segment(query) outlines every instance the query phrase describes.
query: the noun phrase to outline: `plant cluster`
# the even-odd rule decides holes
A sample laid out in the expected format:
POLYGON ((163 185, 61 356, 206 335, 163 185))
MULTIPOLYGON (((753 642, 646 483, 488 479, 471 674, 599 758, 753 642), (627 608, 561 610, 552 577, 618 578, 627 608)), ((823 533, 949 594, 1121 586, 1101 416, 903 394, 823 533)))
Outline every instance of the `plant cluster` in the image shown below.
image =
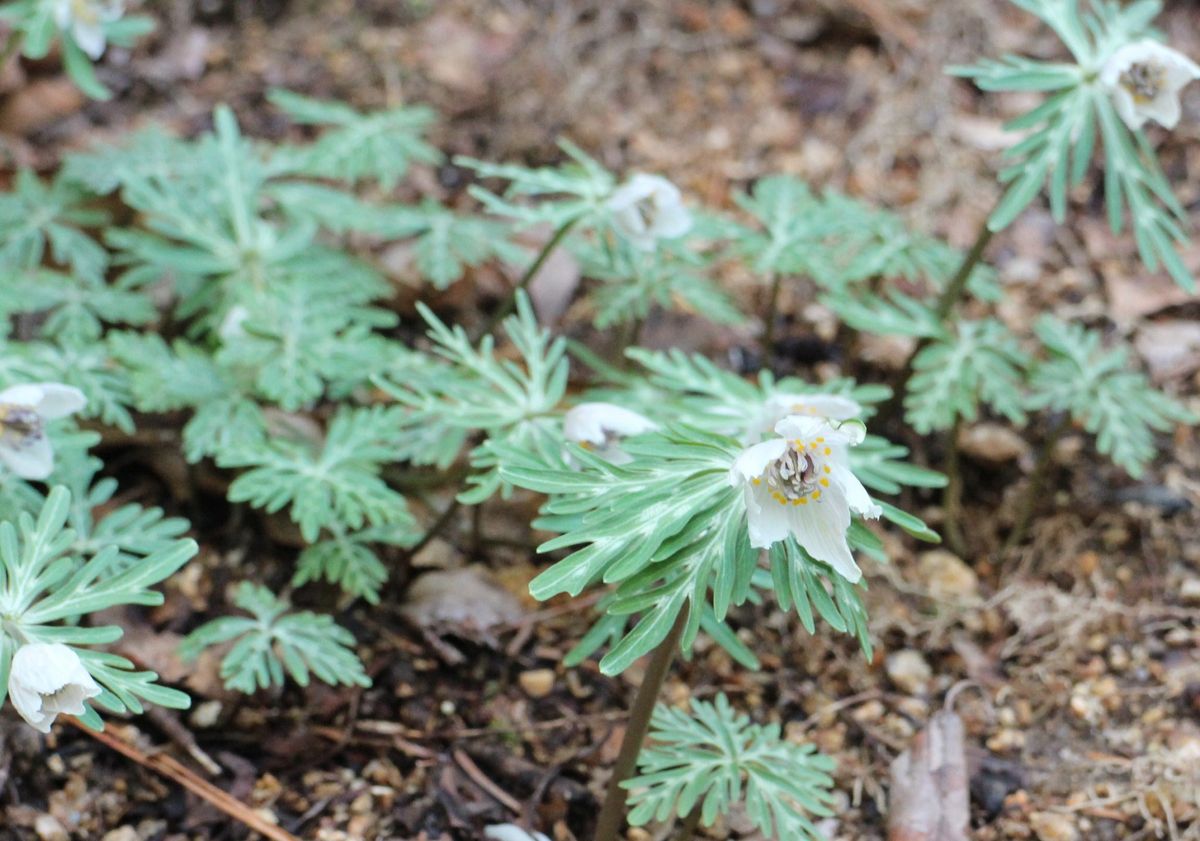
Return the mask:
MULTIPOLYGON (((652 651, 655 665, 641 691, 655 693, 672 658, 705 633, 750 669, 758 660, 733 621, 736 607, 773 600, 815 635, 818 620, 872 652, 860 558, 887 559, 877 520, 931 543, 939 536, 896 499, 947 487, 946 531, 954 539, 955 462, 942 475, 881 434, 893 388, 844 378, 814 382, 764 371, 749 379, 696 354, 637 347, 641 324, 655 311, 674 310, 728 324, 749 318, 721 282, 731 270, 759 278, 764 290, 764 345, 769 358, 784 283, 810 292, 852 331, 909 338, 915 347, 898 405, 914 433, 948 432, 951 456, 959 426, 990 414, 1023 426, 1044 415, 1057 434, 1071 424, 1094 434, 1098 451, 1135 477, 1155 458, 1158 434, 1196 419, 1131 366, 1128 349, 1099 328, 1041 317, 1028 333, 959 308, 969 294, 983 313, 1005 290, 982 258, 991 234, 1009 224, 1048 181, 1050 207, 1061 221, 1072 189, 1092 174, 1095 143, 1103 141, 1103 184, 1114 231, 1130 222, 1144 261, 1192 284, 1175 250, 1184 216, 1141 128, 1147 119, 1174 125, 1180 85, 1200 69, 1151 38, 1156 2, 1016 0, 1060 34, 1074 62, 1046 63, 1015 57, 952 70, 989 90, 1047 91, 1048 99, 1011 126, 1029 133, 1011 150, 1004 197, 968 254, 909 227, 899 215, 786 175, 765 176, 731 198, 729 213, 691 209, 676 185, 646 172, 620 177, 567 141, 559 164, 535 167, 456 158, 477 180, 456 199, 417 194, 407 177, 412 166, 445 163, 427 137, 436 115, 410 105, 369 113, 279 90, 270 101, 310 136, 306 143, 263 144, 244 137, 231 110, 218 107, 209 132, 184 140, 149 127, 119 145, 70 154, 50 181, 22 172, 0 204, 0 695, 42 731, 62 712, 99 727, 96 710, 140 712, 143 702, 185 707, 187 698, 103 647, 116 641, 122 629, 89 619, 97 610, 158 603, 156 586, 197 552, 185 521, 136 504, 113 505, 118 486, 90 450, 104 435, 176 428, 185 460, 216 470, 230 500, 288 524, 300 545, 288 591, 321 582, 341 590, 340 607, 384 598, 390 560, 427 542, 453 510, 422 529, 411 505, 417 471, 456 489, 455 505, 478 506, 523 489, 546 497, 532 528, 551 535, 539 548, 555 561, 530 584, 537 599, 600 592, 596 622, 566 659, 569 666, 602 651, 601 671, 616 675, 652 651), (413 258, 402 280, 424 290, 442 290, 488 265, 513 278, 511 292, 481 331, 469 332, 418 302, 418 324, 402 324, 393 283, 373 257, 393 243, 406 243, 413 258), (553 251, 567 248, 582 267, 580 312, 599 331, 621 324, 633 340, 614 361, 541 325, 526 290, 553 251)), ((610 840, 628 789, 635 824, 695 814, 707 825, 739 801, 764 835, 816 839, 815 819, 829 814, 832 762, 735 712, 722 696, 630 724, 631 763, 648 725, 654 733, 635 777, 618 768, 597 838, 610 840)), ((369 686, 353 635, 332 615, 296 609, 246 569, 230 600, 237 611, 192 630, 183 654, 225 644, 221 673, 229 688, 249 693, 295 681, 369 686)), ((25 56, 41 56, 57 34, 71 75, 98 96, 90 59, 145 29, 115 3, 21 1, 0 8, 25 56)))

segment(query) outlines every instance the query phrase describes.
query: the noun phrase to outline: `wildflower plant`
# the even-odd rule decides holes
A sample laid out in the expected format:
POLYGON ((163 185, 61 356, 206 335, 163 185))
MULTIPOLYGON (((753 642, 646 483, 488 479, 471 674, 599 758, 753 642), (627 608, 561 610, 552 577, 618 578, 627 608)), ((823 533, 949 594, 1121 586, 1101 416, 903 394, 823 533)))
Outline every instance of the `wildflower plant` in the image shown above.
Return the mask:
POLYGON ((154 30, 154 23, 151 17, 125 14, 125 0, 15 0, 0 4, 0 21, 7 23, 10 30, 4 57, 15 51, 34 61, 46 58, 55 40, 61 44, 64 69, 82 92, 95 99, 109 99, 112 94, 96 75, 93 64, 103 56, 109 44, 130 48, 139 38, 154 30))
POLYGON ((1142 126, 1151 118, 1168 129, 1174 128, 1180 116, 1179 93, 1183 86, 1200 75, 1198 65, 1158 41, 1151 23, 1162 7, 1158 0, 1139 0, 1124 6, 1107 0, 1012 0, 1015 4, 1040 18, 1060 37, 1072 61, 1049 62, 1014 56, 949 69, 987 91, 1029 91, 1050 95, 1039 106, 1010 122, 1007 128, 1028 134, 1006 152, 1012 163, 999 174, 1007 192, 987 221, 991 231, 1005 229, 1047 184, 1051 211, 1060 223, 1066 216, 1069 189, 1079 185, 1088 174, 1098 140, 1104 151, 1104 191, 1110 225, 1115 234, 1124 228, 1127 215, 1143 261, 1152 272, 1162 266, 1181 287, 1194 292, 1195 282, 1176 250, 1187 242, 1185 211, 1173 193, 1142 126))
MULTIPOLYGON (((267 581, 248 563, 228 589, 231 612, 189 629, 184 655, 226 645, 219 672, 229 688, 250 694, 292 683, 371 684, 348 624, 305 606, 332 588, 337 609, 385 602, 390 560, 428 544, 461 505, 482 506, 525 490, 543 495, 535 522, 550 563, 529 585, 538 600, 595 593, 596 614, 566 663, 598 655, 600 672, 613 676, 650 657, 598 824, 596 841, 615 839, 628 794, 633 824, 691 816, 707 825, 738 802, 767 837, 815 839, 832 803, 833 761, 734 710, 726 698, 649 713, 671 663, 706 634, 746 668, 758 668, 752 628, 737 627, 745 608, 792 611, 809 635, 831 629, 873 654, 866 602, 870 562, 886 563, 884 528, 936 543, 939 535, 903 507, 945 488, 944 528, 953 542, 960 481, 953 455, 959 427, 986 416, 1056 422, 1047 444, 1072 423, 1095 435, 1098 451, 1135 476, 1154 458, 1157 434, 1194 417, 1130 367, 1127 349, 1100 330, 1045 318, 1023 333, 987 311, 1004 291, 983 257, 991 234, 1009 224, 1049 181, 1050 207, 1061 221, 1071 187, 1086 179, 1101 141, 1110 220, 1120 229, 1127 208, 1144 259, 1190 284, 1172 244, 1183 242, 1182 214, 1142 129, 1149 120, 1170 128, 1179 118, 1177 95, 1197 66, 1154 41, 1150 23, 1158 4, 1016 0, 1060 34, 1074 61, 1051 63, 1012 58, 953 70, 987 89, 1049 92, 1049 99, 1012 126, 1030 133, 1012 149, 1005 196, 967 253, 911 226, 898 214, 788 175, 768 175, 732 195, 725 215, 694 206, 683 187, 651 173, 620 174, 565 140, 558 160, 539 166, 455 158, 476 180, 460 195, 421 196, 408 177, 412 167, 443 165, 432 111, 411 104, 370 112, 277 90, 269 101, 296 125, 293 141, 268 145, 244 136, 231 109, 217 107, 210 130, 182 140, 151 126, 118 145, 71 154, 51 180, 23 172, 0 201, 0 627, 0 690, 28 722, 44 732, 61 713, 99 725, 96 709, 139 712, 145 702, 184 707, 187 698, 108 650, 121 631, 88 618, 102 608, 160 602, 155 587, 196 553, 185 520, 117 498, 117 484, 90 446, 147 428, 176 432, 183 458, 215 476, 230 504, 249 508, 291 537, 286 575, 267 581), (912 344, 904 382, 891 385, 840 376, 814 380, 772 372, 783 290, 807 296, 840 320, 839 330, 899 337, 912 344), (747 377, 698 354, 638 347, 639 326, 667 310, 740 325, 751 316, 721 282, 730 270, 762 283, 763 370, 747 377), (570 312, 602 331, 622 325, 629 341, 607 360, 541 323, 528 288, 558 248, 568 250, 580 267, 582 298, 570 312), (396 280, 423 292, 469 283, 483 266, 510 279, 510 292, 479 325, 453 323, 432 301, 397 307, 396 280), (452 490, 454 501, 425 528, 410 500, 417 477, 452 490), (892 441, 897 421, 918 435, 946 434, 947 476, 924 465, 923 443, 892 441), (414 258, 387 274, 375 256, 400 243, 414 258), (977 300, 969 318, 958 309, 967 294, 977 300)), ((62 36, 68 69, 136 30, 112 3, 25 0, 0 7, 28 56, 62 36)), ((498 824, 493 837, 524 832, 498 824)))

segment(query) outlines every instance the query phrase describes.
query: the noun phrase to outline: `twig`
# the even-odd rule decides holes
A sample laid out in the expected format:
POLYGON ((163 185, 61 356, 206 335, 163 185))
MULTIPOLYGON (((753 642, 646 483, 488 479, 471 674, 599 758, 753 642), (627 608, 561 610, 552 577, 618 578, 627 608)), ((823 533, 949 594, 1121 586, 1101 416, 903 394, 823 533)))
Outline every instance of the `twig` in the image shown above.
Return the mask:
POLYGON ((167 777, 250 829, 274 841, 300 841, 295 835, 268 821, 250 807, 223 790, 203 779, 169 755, 161 753, 150 755, 110 733, 92 730, 73 717, 63 717, 63 721, 67 722, 92 738, 143 766, 167 777))
POLYGON ((487 777, 466 752, 456 748, 452 753, 452 757, 458 766, 477 786, 494 799, 515 814, 522 814, 523 810, 521 804, 487 777))

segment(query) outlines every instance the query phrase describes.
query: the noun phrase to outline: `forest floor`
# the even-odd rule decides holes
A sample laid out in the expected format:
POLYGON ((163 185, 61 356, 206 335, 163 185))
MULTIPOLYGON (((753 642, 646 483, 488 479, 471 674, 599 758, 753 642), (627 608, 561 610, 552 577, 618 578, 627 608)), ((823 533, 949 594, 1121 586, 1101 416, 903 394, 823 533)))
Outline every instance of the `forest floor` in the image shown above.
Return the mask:
MULTIPOLYGON (((653 0, 444 0, 161 0, 158 32, 132 54, 112 50, 101 76, 118 94, 110 103, 85 103, 51 62, 9 67, 0 77, 0 171, 22 165, 52 172, 62 151, 116 138, 151 120, 188 135, 206 128, 215 103, 231 104, 247 135, 278 139, 291 128, 263 96, 273 86, 370 107, 403 101, 429 103, 443 116, 432 137, 443 150, 494 160, 551 161, 558 136, 568 137, 617 171, 662 172, 697 200, 718 206, 756 177, 782 170, 895 209, 920 227, 965 248, 996 199, 1004 120, 1029 106, 1022 97, 985 97, 942 72, 945 65, 1012 50, 1053 57, 1056 43, 1030 16, 998 0, 653 0)), ((971 681, 954 703, 966 725, 972 797, 972 838, 1058 841, 1200 836, 1200 444, 1192 432, 1177 435, 1160 463, 1138 482, 1100 460, 1083 430, 1069 430, 1055 449, 1055 470, 1024 545, 999 553, 1046 429, 1031 427, 1023 438, 987 422, 968 430, 964 468, 968 549, 961 557, 889 537, 890 566, 866 562, 875 659, 867 661, 850 638, 807 635, 794 618, 767 607, 737 610, 731 620, 764 664, 750 673, 711 644, 674 670, 663 696, 672 703, 724 693, 759 720, 774 720, 835 758, 839 804, 830 839, 884 839, 889 765, 959 682, 971 681)), ((173 486, 152 445, 112 443, 132 498, 192 517, 202 557, 168 584, 164 607, 121 617, 131 631, 119 649, 194 695, 192 712, 111 723, 111 730, 147 751, 202 752, 220 767, 212 780, 299 837, 317 839, 474 839, 488 823, 527 821, 561 841, 587 837, 641 669, 609 680, 591 662, 565 671, 560 660, 588 626, 588 602, 533 603, 526 583, 544 564, 526 527, 536 499, 489 502, 474 521, 467 513, 414 558, 398 558, 383 606, 352 605, 341 620, 354 630, 375 685, 367 690, 319 687, 245 698, 224 692, 211 662, 182 666, 173 646, 209 612, 238 565, 254 563, 259 580, 284 579, 294 550, 254 512, 232 509, 219 491, 173 486)), ((1046 309, 1132 337, 1149 372, 1196 407, 1200 388, 1200 303, 1141 267, 1130 239, 1109 235, 1098 201, 1082 195, 1061 228, 1036 203, 988 251, 1008 291, 999 316, 1021 326, 1046 309)), ((243 839, 246 830, 172 783, 66 727, 39 746, 30 730, 8 723, 0 727, 0 839, 243 839)), ((876 342, 838 343, 817 327, 829 318, 796 287, 784 291, 789 321, 775 370, 805 376, 839 373, 895 384, 894 349, 876 342)), ((1200 209, 1200 85, 1191 87, 1179 131, 1153 136, 1184 206, 1200 209)), ((704 351, 722 362, 753 356, 755 333, 663 318, 648 324, 645 343, 704 351)), ((1200 9, 1180 0, 1162 18, 1174 47, 1200 57, 1200 9)), ((494 281, 482 276, 442 292, 436 305, 470 320, 494 281)), ((418 173, 421 189, 450 198, 461 193, 462 173, 450 166, 418 173)), ((759 838, 736 816, 705 832, 711 838, 759 838)), ((903 500, 936 528, 941 518, 937 494, 903 500)), ((913 439, 917 460, 938 467, 940 444, 913 439)), ((449 498, 449 488, 418 512, 431 520, 449 498)), ((754 284, 730 279, 749 304, 754 284)), ((663 838, 654 827, 629 838, 663 838)), ((1200 248, 1185 259, 1200 270, 1200 248)))

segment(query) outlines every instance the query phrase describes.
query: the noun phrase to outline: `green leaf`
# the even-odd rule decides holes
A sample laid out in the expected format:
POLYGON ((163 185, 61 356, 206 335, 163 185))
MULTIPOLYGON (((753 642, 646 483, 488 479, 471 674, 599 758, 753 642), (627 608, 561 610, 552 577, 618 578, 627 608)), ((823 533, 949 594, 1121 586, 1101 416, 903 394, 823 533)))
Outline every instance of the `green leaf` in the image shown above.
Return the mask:
POLYGON ((298 122, 330 127, 313 145, 285 152, 286 167, 296 172, 355 184, 366 179, 376 180, 384 190, 391 190, 414 162, 436 164, 442 160, 442 154, 423 140, 423 135, 436 118, 433 110, 422 107, 400 107, 364 115, 342 103, 320 101, 277 88, 268 94, 268 99, 298 122))
POLYGON ((1039 319, 1034 329, 1045 348, 1047 358, 1036 365, 1032 373, 1029 405, 1033 408, 1068 412, 1074 421, 1096 436, 1098 450, 1134 477, 1140 477, 1157 452, 1154 433, 1167 431, 1176 423, 1196 424, 1197 418, 1176 401, 1154 388, 1144 374, 1129 370, 1128 350, 1122 346, 1107 351, 1102 347, 1100 333, 1075 324, 1063 323, 1047 315, 1039 319))
POLYGON ((222 617, 198 628, 186 637, 181 647, 181 655, 192 660, 206 647, 226 642, 236 641, 221 663, 221 675, 228 688, 250 694, 256 690, 281 685, 286 674, 301 686, 307 686, 313 676, 326 683, 368 687, 371 683, 353 650, 354 637, 328 616, 307 612, 288 613, 288 604, 277 598, 265 587, 243 582, 239 586, 234 599, 236 606, 251 614, 254 618, 222 617))
POLYGON ((980 321, 961 320, 954 325, 952 334, 928 343, 912 360, 912 372, 904 402, 906 420, 920 433, 949 429, 959 420, 970 422, 978 418, 981 405, 985 405, 1016 423, 1024 423, 1023 373, 1030 363, 1013 336, 999 321, 989 319, 980 321))
POLYGON ((724 694, 718 694, 714 704, 692 700, 692 715, 660 704, 653 713, 649 743, 638 756, 639 775, 621 784, 629 791, 630 823, 636 826, 683 817, 699 808, 701 824, 711 826, 719 815, 727 815, 735 804, 741 804, 754 826, 769 838, 821 841, 823 837, 813 819, 833 815, 833 760, 815 752, 814 746, 783 740, 778 724, 762 726, 733 711, 724 694))

